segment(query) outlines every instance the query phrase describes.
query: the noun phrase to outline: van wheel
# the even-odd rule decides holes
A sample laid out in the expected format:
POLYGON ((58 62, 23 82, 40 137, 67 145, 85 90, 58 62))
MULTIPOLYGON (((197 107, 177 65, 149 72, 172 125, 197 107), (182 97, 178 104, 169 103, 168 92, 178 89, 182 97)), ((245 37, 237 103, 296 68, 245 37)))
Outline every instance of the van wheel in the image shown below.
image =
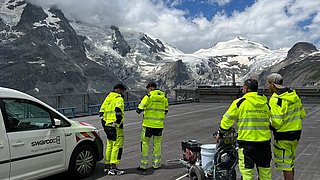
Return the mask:
POLYGON ((189 180, 205 180, 206 178, 202 169, 200 169, 202 168, 196 165, 194 165, 190 168, 189 173, 189 180))
POLYGON ((96 166, 96 156, 92 147, 87 145, 83 145, 83 146, 78 147, 73 153, 70 160, 69 167, 69 172, 74 176, 80 179, 80 178, 84 178, 90 176, 93 172, 96 166))

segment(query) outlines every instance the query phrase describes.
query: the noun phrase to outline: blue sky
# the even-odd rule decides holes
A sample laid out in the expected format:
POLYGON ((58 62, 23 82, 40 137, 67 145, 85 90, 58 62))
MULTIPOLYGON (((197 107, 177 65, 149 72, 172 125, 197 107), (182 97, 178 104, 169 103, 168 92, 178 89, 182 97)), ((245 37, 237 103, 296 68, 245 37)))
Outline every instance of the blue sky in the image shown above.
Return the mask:
POLYGON ((255 0, 241 0, 227 1, 223 1, 217 2, 219 1, 190 0, 182 0, 178 2, 176 1, 166 1, 166 3, 169 7, 173 7, 187 12, 185 15, 186 18, 193 18, 202 15, 208 19, 210 20, 217 12, 221 11, 225 11, 228 16, 231 16, 234 11, 238 11, 240 12, 251 6, 253 4, 254 4, 255 0))
POLYGON ((46 7, 54 5, 60 8, 68 18, 98 25, 115 25, 124 28, 142 32, 153 36, 187 53, 191 53, 203 48, 210 48, 216 43, 233 39, 238 36, 263 44, 271 49, 290 48, 296 43, 301 41, 314 43, 320 49, 320 0, 66 0, 26 0, 41 6, 46 7))

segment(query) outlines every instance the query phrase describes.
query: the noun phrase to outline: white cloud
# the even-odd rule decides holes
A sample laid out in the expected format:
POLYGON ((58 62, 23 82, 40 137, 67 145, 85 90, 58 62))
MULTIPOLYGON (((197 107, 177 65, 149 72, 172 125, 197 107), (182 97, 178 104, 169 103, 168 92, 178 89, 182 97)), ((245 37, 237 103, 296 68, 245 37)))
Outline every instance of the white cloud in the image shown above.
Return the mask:
POLYGON ((165 0, 165 2, 168 6, 173 7, 181 4, 183 0, 165 0))
MULTIPOLYGON (((42 6, 50 6, 55 5, 61 9, 67 17, 82 21, 104 25, 116 25, 121 27, 133 29, 147 33, 164 41, 186 52, 192 52, 202 48, 207 48, 220 41, 225 41, 233 38, 237 36, 242 36, 254 41, 259 42, 273 49, 277 49, 283 47, 292 47, 297 41, 306 41, 316 43, 320 43, 320 0, 258 0, 250 7, 241 12, 234 11, 232 16, 227 16, 224 11, 218 12, 210 21, 202 15, 190 19, 185 18, 186 12, 174 8, 174 6, 169 6, 168 3, 181 3, 182 0, 116 0, 32 0, 28 0, 42 6), (304 22, 311 22, 300 28, 299 23, 304 22)), ((229 3, 231 0, 220 0, 219 3, 229 3)), ((206 0, 213 2, 218 0, 206 0)))
POLYGON ((213 4, 211 5, 215 4, 219 4, 217 5, 221 6, 225 5, 231 2, 231 0, 205 0, 207 1, 203 1, 209 4, 213 4))

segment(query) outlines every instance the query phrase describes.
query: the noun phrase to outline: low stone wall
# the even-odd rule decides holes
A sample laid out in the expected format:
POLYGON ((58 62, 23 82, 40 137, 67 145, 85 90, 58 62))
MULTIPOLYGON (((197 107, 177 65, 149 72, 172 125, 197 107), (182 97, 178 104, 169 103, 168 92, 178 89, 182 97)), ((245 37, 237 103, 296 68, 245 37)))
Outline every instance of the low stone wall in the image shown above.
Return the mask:
MULTIPOLYGON (((231 86, 229 87, 220 87, 204 88, 200 88, 196 90, 198 98, 199 98, 199 102, 215 102, 219 103, 223 102, 230 103, 234 100, 238 98, 242 97, 243 94, 241 92, 241 87, 237 86, 231 86)), ((296 89, 295 89, 297 93, 300 97, 302 99, 303 103, 320 103, 320 90, 316 88, 298 88, 296 89)), ((259 89, 259 92, 266 95, 268 97, 270 97, 270 93, 269 93, 268 89, 259 89)))

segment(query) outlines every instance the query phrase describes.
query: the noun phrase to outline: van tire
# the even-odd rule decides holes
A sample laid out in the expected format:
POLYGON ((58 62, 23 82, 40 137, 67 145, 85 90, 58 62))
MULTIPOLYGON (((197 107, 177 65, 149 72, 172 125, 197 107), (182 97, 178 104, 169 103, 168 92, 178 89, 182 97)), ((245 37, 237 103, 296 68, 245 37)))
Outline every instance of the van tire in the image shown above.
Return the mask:
POLYGON ((96 166, 96 156, 95 152, 91 146, 87 145, 83 145, 81 146, 76 148, 73 153, 71 157, 68 170, 70 174, 78 179, 80 179, 88 177, 92 174, 96 166))

